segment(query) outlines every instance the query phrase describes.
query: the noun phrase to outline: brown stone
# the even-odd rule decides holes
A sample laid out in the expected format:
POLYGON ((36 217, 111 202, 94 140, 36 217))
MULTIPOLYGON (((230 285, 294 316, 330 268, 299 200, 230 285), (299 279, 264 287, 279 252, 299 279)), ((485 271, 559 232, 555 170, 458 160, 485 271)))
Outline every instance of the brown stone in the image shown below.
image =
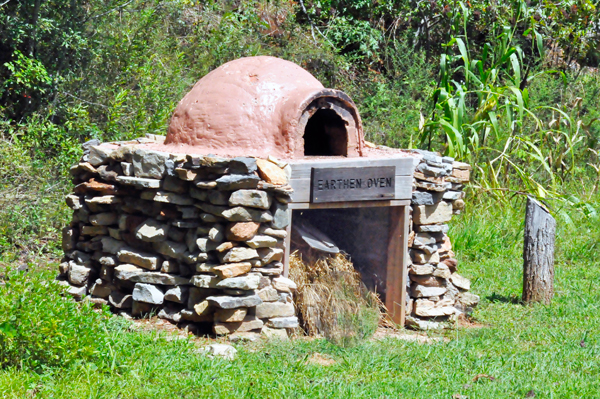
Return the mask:
POLYGON ((412 274, 414 275, 410 275, 410 279, 420 285, 421 285, 429 287, 445 287, 446 283, 444 279, 439 278, 429 275, 416 275, 412 274))
POLYGON ((237 308, 235 309, 218 309, 215 311, 214 318, 214 322, 239 322, 243 321, 247 314, 247 308, 237 308))
POLYGON ((451 176, 455 179, 456 179, 458 183, 468 183, 470 179, 470 174, 469 170, 455 169, 453 169, 452 174, 451 176))
POLYGON ((286 185, 288 181, 285 171, 281 168, 275 164, 267 160, 261 159, 257 159, 258 172, 261 178, 268 183, 276 185, 286 185))
POLYGON ((443 263, 453 272, 456 270, 457 266, 457 260, 453 258, 448 258, 450 259, 446 259, 441 263, 443 263))
POLYGON ((216 322, 213 328, 216 335, 223 335, 230 334, 234 332, 248 332, 254 330, 260 330, 264 325, 263 321, 253 316, 247 316, 242 322, 224 323, 220 322, 216 322))
POLYGON ((229 225, 227 229, 226 236, 228 240, 237 241, 246 241, 252 239, 257 233, 261 223, 255 222, 237 222, 229 225))
POLYGON ((78 194, 83 194, 93 192, 98 193, 104 195, 112 195, 116 193, 116 189, 115 189, 114 185, 98 182, 93 178, 89 180, 91 181, 85 182, 80 184, 75 187, 74 192, 78 194))
POLYGON ((422 173, 415 171, 414 174, 414 178, 417 179, 437 184, 443 184, 444 182, 444 178, 442 177, 438 177, 428 176, 422 173))
POLYGON ((232 242, 224 242, 216 247, 215 250, 218 252, 223 252, 228 250, 238 245, 238 243, 232 242))
POLYGON ((202 316, 212 314, 214 310, 213 306, 206 300, 204 300, 194 305, 194 310, 197 315, 202 316))
POLYGON ((229 278, 239 276, 244 274, 250 271, 251 267, 251 263, 247 262, 243 262, 241 263, 237 263, 227 264, 215 267, 211 270, 220 277, 223 278, 229 278))

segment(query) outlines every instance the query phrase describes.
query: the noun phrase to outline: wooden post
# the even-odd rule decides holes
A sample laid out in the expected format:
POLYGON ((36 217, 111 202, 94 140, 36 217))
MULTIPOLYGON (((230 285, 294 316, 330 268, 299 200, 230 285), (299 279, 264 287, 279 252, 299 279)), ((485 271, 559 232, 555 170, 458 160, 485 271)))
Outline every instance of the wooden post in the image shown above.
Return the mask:
POLYGON ((293 210, 288 208, 288 210, 290 213, 288 226, 286 228, 287 235, 284 241, 284 258, 283 265, 284 263, 283 272, 283 276, 287 278, 289 275, 289 264, 291 252, 291 242, 292 226, 292 222, 293 210))
POLYGON ((547 209, 535 199, 528 197, 526 208, 524 239, 523 291, 522 300, 527 303, 540 302, 546 304, 551 302, 554 292, 553 288, 554 278, 554 256, 555 234, 556 222, 547 209))
POLYGON ((385 304, 393 321, 401 327, 404 327, 405 320, 406 304, 407 263, 408 249, 408 206, 395 206, 390 208, 390 222, 388 242, 387 263, 386 290, 386 299, 385 304))

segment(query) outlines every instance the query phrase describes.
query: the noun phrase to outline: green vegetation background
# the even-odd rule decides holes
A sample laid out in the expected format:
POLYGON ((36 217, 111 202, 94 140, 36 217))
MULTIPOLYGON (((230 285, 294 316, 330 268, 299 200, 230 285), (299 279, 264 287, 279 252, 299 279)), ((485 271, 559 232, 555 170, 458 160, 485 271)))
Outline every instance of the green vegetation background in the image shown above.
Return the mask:
POLYGON ((599 173, 598 76, 598 10, 591 1, 546 1, 450 2, 339 0, 305 1, 69 1, 0 1, 0 263, 6 284, 0 287, 0 397, 156 397, 168 394, 184 397, 449 397, 458 393, 471 397, 524 397, 532 391, 539 397, 600 397, 598 381, 599 328, 596 255, 600 232, 597 214, 599 173), (174 106, 199 78, 228 60, 252 55, 273 55, 297 62, 328 86, 347 91, 360 108, 367 140, 388 146, 429 148, 471 163, 475 168, 468 195, 468 211, 454 222, 451 232, 462 274, 473 280, 473 291, 483 298, 473 317, 484 327, 445 333, 450 341, 424 345, 390 339, 344 350, 321 341, 240 348, 240 359, 231 363, 208 359, 194 352, 195 342, 167 340, 155 334, 129 332, 127 323, 68 301, 51 281, 60 252, 57 233, 70 217, 62 198, 71 188, 67 170, 81 155, 80 143, 95 137, 103 141, 140 137, 147 133, 164 134, 174 106), (522 223, 525 193, 545 199, 558 219, 556 297, 551 306, 525 307, 518 303, 521 286, 522 223), (305 364, 313 351, 328 354, 337 362, 329 367, 305 364), (495 377, 472 382, 477 373, 495 377))

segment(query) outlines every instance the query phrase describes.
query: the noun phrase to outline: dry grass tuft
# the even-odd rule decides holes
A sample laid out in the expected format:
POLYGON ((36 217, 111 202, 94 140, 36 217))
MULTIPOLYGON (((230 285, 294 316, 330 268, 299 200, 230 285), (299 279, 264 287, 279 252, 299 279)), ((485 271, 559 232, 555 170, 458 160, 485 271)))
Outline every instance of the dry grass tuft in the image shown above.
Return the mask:
POLYGON ((303 261, 302 257, 297 250, 290 256, 290 278, 297 283, 298 288, 295 300, 301 323, 306 333, 310 336, 323 336, 332 342, 343 347, 353 346, 372 335, 380 323, 387 325, 389 321, 382 303, 377 295, 367 290, 349 258, 342 254, 323 257, 311 263, 303 261))

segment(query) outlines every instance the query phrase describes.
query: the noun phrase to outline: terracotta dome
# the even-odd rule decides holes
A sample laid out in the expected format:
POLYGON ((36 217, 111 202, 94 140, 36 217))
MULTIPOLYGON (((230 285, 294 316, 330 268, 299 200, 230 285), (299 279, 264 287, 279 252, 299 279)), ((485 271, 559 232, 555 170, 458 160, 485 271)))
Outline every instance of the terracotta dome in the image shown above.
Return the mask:
POLYGON ((194 152, 227 156, 251 156, 264 157, 271 155, 282 158, 296 158, 311 155, 336 155, 353 157, 362 155, 364 144, 361 120, 354 102, 343 92, 326 88, 310 73, 294 63, 273 57, 261 56, 242 58, 226 63, 200 79, 177 106, 171 120, 165 144, 177 147, 192 147, 194 152))

